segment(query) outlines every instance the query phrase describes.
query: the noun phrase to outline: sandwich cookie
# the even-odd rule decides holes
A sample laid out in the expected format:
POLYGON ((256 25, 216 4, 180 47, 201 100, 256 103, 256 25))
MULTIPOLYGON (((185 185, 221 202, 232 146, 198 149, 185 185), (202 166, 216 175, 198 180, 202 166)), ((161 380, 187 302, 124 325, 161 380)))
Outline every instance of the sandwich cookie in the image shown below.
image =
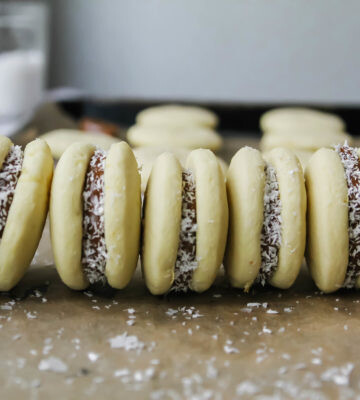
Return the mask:
POLYGON ((28 144, 23 153, 20 146, 16 146, 6 137, 0 135, 0 261, 0 291, 9 291, 18 283, 25 273, 34 255, 41 237, 48 210, 49 196, 53 170, 53 162, 48 144, 39 139, 28 144))
POLYGON ((137 124, 129 128, 127 132, 127 139, 132 146, 137 147, 151 146, 162 147, 179 147, 191 149, 204 148, 216 151, 221 147, 223 142, 221 136, 216 132, 208 127, 198 126, 185 126, 181 127, 177 126, 166 127, 162 126, 157 127, 151 126, 145 126, 137 124))
POLYGON ((190 290, 202 292, 208 289, 213 282, 221 265, 225 248, 228 224, 228 211, 224 176, 215 155, 211 151, 203 149, 199 149, 191 152, 187 159, 186 168, 182 168, 180 163, 172 153, 165 153, 158 157, 152 169, 145 194, 143 224, 142 267, 146 285, 152 294, 159 295, 169 292, 186 292, 190 290))
POLYGON ((321 149, 312 156, 306 169, 306 185, 308 193, 308 229, 307 262, 312 276, 317 286, 324 292, 332 292, 342 287, 347 288, 360 288, 360 171, 359 150, 345 144, 336 146, 335 150, 321 149))
POLYGON ((260 152, 247 146, 238 151, 231 161, 227 176, 227 187, 229 207, 229 230, 227 247, 224 264, 232 286, 245 289, 247 292, 255 281, 264 285, 269 282, 272 286, 284 289, 290 287, 294 282, 298 274, 304 255, 306 227, 305 217, 306 211, 306 195, 302 167, 294 154, 289 150, 280 148, 272 150, 264 161, 260 152))
POLYGON ((200 126, 210 128, 215 128, 218 124, 218 119, 215 113, 211 112, 211 111, 201 107, 170 104, 168 105, 161 105, 148 108, 138 113, 136 117, 136 123, 143 126, 166 127, 200 126))
POLYGON ((260 127, 263 132, 272 131, 279 131, 290 132, 294 129, 305 131, 337 131, 339 132, 345 130, 345 123, 341 118, 333 114, 311 109, 298 107, 290 107, 286 108, 281 108, 273 109, 263 114, 260 120, 260 127))
POLYGON ((124 142, 111 145, 108 153, 89 144, 77 143, 70 146, 61 157, 55 171, 51 194, 50 213, 50 229, 55 263, 60 276, 64 283, 72 289, 81 290, 91 284, 108 282, 111 287, 123 289, 129 282, 137 265, 139 249, 141 202, 140 196, 140 176, 135 158, 129 146, 124 142))

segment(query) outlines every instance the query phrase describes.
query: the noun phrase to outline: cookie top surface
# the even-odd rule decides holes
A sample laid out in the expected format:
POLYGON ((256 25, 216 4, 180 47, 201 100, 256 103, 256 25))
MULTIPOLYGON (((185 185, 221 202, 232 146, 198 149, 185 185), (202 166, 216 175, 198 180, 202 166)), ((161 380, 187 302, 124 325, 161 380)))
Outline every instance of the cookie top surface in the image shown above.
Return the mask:
POLYGON ((229 230, 227 247, 224 262, 226 271, 232 285, 241 288, 248 290, 255 280, 258 275, 261 265, 261 254, 260 241, 263 222, 264 198, 265 176, 265 163, 259 151, 249 147, 243 147, 233 157, 230 164, 227 175, 227 189, 229 208, 229 230))
POLYGON ((332 292, 340 288, 343 284, 347 269, 349 254, 348 215, 348 190, 343 165, 337 153, 331 149, 320 149, 312 156, 307 165, 305 174, 308 203, 307 219, 308 223, 307 232, 307 244, 306 259, 312 276, 319 289, 325 292, 332 292))
POLYGON ((211 112, 211 111, 201 107, 171 104, 169 105, 162 105, 148 108, 138 113, 136 118, 136 122, 141 125, 148 126, 155 126, 159 127, 162 126, 167 127, 192 126, 202 126, 211 128, 215 128, 218 123, 218 119, 215 113, 211 112))
POLYGON ((182 168, 179 162, 173 154, 169 153, 164 153, 158 157, 153 166, 146 190, 144 199, 143 236, 141 259, 144 276, 147 287, 154 294, 164 294, 169 290, 174 280, 174 270, 179 244, 180 225, 181 221, 182 193, 182 168))
POLYGON ((260 120, 260 127, 262 131, 288 131, 297 128, 300 130, 305 130, 322 131, 326 130, 341 131, 345 129, 345 123, 341 118, 334 114, 324 112, 306 108, 296 107, 289 107, 287 108, 280 108, 271 110, 263 114, 260 120))
POLYGON ((107 260, 105 270, 108 283, 115 288, 122 289, 127 285, 132 277, 137 265, 139 255, 141 216, 141 199, 140 176, 137 163, 134 155, 128 144, 124 142, 120 142, 112 145, 107 153, 104 176, 105 186, 104 223, 105 221, 105 239, 107 250, 107 260))

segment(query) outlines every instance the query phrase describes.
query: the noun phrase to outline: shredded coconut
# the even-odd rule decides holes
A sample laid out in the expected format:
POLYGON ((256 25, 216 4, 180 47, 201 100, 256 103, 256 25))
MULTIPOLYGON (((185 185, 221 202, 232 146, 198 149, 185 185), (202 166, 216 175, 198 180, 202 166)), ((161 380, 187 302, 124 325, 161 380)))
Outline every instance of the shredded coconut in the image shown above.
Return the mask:
POLYGON ((90 160, 85 180, 83 196, 83 227, 82 258, 82 263, 84 271, 88 279, 91 284, 98 282, 105 283, 106 279, 104 274, 107 257, 105 238, 104 215, 104 173, 106 154, 103 150, 96 150, 90 160))
POLYGON ((23 160, 23 153, 20 146, 13 145, 11 148, 4 161, 0 173, 0 238, 2 237, 5 227, 10 207, 12 203, 17 183, 21 172, 23 160))
POLYGON ((337 145, 335 149, 341 159, 344 169, 348 190, 348 207, 349 225, 348 229, 349 237, 349 257, 346 277, 342 287, 349 288, 354 288, 356 280, 360 273, 360 190, 360 164, 356 148, 351 148, 346 143, 343 145, 337 145))
POLYGON ((354 368, 354 364, 352 363, 346 363, 345 365, 338 367, 334 367, 330 368, 324 372, 321 376, 322 381, 327 381, 335 383, 336 385, 345 386, 349 384, 350 376, 354 368))
POLYGON ((49 357, 49 358, 41 360, 37 368, 41 371, 49 371, 58 373, 62 373, 67 372, 68 368, 68 366, 60 359, 56 357, 49 357))
POLYGON ((180 232, 180 236, 178 252, 175 267, 175 275, 174 282, 169 292, 188 292, 193 272, 197 267, 198 263, 196 257, 196 233, 197 229, 196 216, 196 189, 193 174, 188 170, 184 170, 182 176, 183 181, 182 198, 182 214, 180 232))
POLYGON ((262 263, 257 280, 259 282, 264 286, 275 271, 278 265, 278 255, 281 243, 281 203, 280 199, 279 186, 276 175, 275 169, 268 163, 265 168, 265 176, 264 205, 264 220, 261 235, 261 259, 262 263))
POLYGON ((122 348, 126 350, 126 351, 137 350, 141 351, 144 348, 145 344, 136 337, 138 336, 132 335, 128 335, 126 331, 123 334, 115 336, 115 337, 108 340, 110 344, 111 348, 122 348))

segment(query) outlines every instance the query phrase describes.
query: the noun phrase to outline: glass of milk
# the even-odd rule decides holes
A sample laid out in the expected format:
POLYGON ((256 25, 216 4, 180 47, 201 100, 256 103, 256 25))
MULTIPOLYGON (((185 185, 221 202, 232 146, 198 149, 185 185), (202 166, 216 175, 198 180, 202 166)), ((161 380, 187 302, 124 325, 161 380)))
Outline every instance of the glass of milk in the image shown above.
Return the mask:
POLYGON ((48 16, 47 9, 44 4, 28 2, 21 3, 13 2, 0 2, 0 123, 7 123, 11 120, 24 120, 33 113, 37 105, 41 102, 45 85, 47 44, 47 24, 48 16))

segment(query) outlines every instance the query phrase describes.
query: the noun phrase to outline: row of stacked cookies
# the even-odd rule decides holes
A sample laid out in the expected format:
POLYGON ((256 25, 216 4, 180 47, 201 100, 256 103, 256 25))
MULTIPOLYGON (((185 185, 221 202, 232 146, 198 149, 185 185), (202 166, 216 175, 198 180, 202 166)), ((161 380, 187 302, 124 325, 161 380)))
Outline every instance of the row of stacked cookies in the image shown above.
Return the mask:
MULTIPOLYGON (((140 168, 142 189, 144 193, 154 160, 164 152, 170 151, 175 155, 183 167, 191 150, 198 148, 204 148, 216 151, 222 147, 223 142, 222 138, 216 131, 219 121, 215 113, 203 107, 195 106, 170 104, 151 107, 141 111, 136 116, 136 123, 127 130, 126 134, 127 140, 132 147, 140 168)), ((121 141, 116 135, 116 126, 109 126, 99 122, 96 126, 93 119, 92 125, 86 124, 86 118, 84 123, 79 123, 79 129, 56 129, 41 136, 49 145, 54 159, 58 160, 66 149, 73 143, 78 142, 94 144, 107 151, 112 144, 121 141), (89 128, 92 130, 85 133, 84 128, 89 128)), ((223 159, 218 159, 225 174, 228 166, 223 159)))
MULTIPOLYGON (((219 121, 216 114, 209 110, 202 107, 179 105, 171 104, 173 105, 161 105, 148 108, 138 113, 136 117, 136 123, 127 130, 127 140, 133 148, 135 156, 141 166, 141 174, 142 190, 145 191, 146 185, 153 165, 157 157, 164 152, 171 152, 176 156, 182 166, 185 167, 187 158, 191 150, 199 148, 209 149, 215 152, 220 149, 223 143, 221 136, 216 131, 219 121)), ((218 159, 225 174, 228 166, 223 159, 219 158, 218 159)))
POLYGON ((162 294, 171 291, 204 291, 211 286, 222 263, 233 286, 247 290, 256 282, 286 289, 291 286, 297 277, 304 256, 306 233, 306 191, 308 197, 308 262, 313 277, 320 290, 331 292, 343 286, 355 287, 358 279, 358 267, 360 167, 356 150, 344 145, 331 150, 321 149, 311 159, 306 171, 306 189, 302 169, 296 156, 288 149, 274 149, 265 156, 256 150, 246 147, 239 150, 232 160, 226 178, 215 155, 209 150, 200 149, 191 151, 184 168, 173 154, 165 153, 158 157, 152 169, 146 190, 143 208, 141 204, 140 177, 136 160, 130 147, 124 142, 113 144, 107 152, 88 144, 73 144, 63 154, 57 166, 52 184, 53 164, 49 148, 43 140, 36 140, 27 146, 24 153, 3 136, 0 142, 0 199, 1 205, 0 290, 10 290, 21 279, 35 252, 46 217, 51 186, 50 215, 52 242, 56 266, 63 281, 71 288, 82 289, 93 283, 106 282, 119 289, 126 286, 134 273, 140 252, 145 283, 153 294, 162 294))
POLYGON ((350 145, 352 140, 350 135, 345 132, 346 127, 344 121, 337 115, 312 109, 296 107, 274 109, 264 113, 260 119, 260 128, 263 133, 260 145, 261 150, 265 153, 276 147, 283 147, 291 149, 298 157, 304 168, 316 150, 323 148, 328 148, 337 143, 344 143, 346 140, 350 145))

